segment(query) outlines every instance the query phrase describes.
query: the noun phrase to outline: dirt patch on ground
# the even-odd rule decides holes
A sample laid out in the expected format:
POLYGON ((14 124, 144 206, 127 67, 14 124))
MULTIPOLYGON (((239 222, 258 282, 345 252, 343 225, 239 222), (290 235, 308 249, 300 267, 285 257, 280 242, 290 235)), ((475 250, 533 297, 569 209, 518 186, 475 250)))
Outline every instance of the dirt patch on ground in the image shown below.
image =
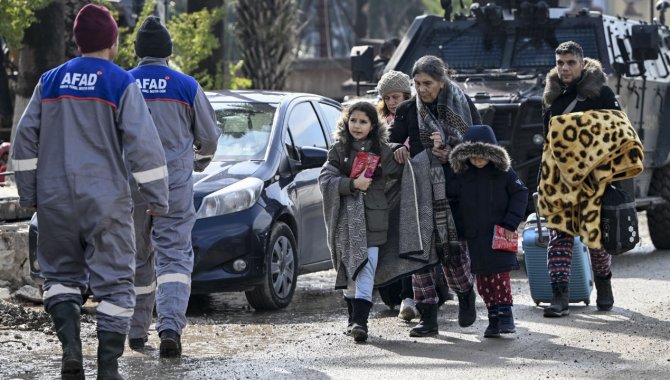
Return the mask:
POLYGON ((25 307, 21 305, 3 302, 0 302, 0 327, 11 328, 27 331, 40 331, 51 330, 52 322, 48 314, 44 311, 35 310, 34 308, 25 307))

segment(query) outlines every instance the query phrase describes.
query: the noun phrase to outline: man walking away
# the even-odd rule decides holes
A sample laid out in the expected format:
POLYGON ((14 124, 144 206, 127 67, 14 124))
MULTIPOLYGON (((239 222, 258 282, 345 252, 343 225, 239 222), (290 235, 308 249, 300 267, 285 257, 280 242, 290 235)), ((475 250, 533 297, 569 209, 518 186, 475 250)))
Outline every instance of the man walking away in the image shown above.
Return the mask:
POLYGON ((118 359, 122 354, 135 302, 133 282, 135 253, 131 194, 125 161, 148 205, 147 213, 158 215, 168 211, 167 169, 164 153, 150 115, 132 76, 111 62, 118 52, 118 31, 116 22, 106 8, 89 3, 80 10, 74 22, 74 38, 83 56, 71 60, 41 75, 30 102, 18 125, 12 153, 21 206, 35 208, 40 229, 38 240, 38 261, 44 276, 44 304, 54 323, 56 332, 63 349, 61 373, 63 379, 84 379, 80 333, 80 312, 83 293, 89 286, 97 303, 98 379, 123 379, 118 371, 118 359))
POLYGON ((158 316, 156 326, 160 339, 160 356, 169 358, 181 356, 181 336, 186 323, 185 315, 190 294, 190 285, 193 266, 193 254, 191 242, 191 230, 195 222, 192 175, 193 170, 203 171, 212 159, 216 150, 220 131, 217 126, 214 112, 203 91, 194 78, 168 68, 168 58, 172 53, 172 42, 168 31, 160 22, 159 18, 150 15, 143 23, 138 31, 135 43, 136 54, 142 59, 138 67, 131 71, 150 110, 164 149, 168 165, 169 179, 169 214, 154 217, 147 223, 141 218, 135 221, 137 230, 145 234, 137 241, 149 241, 147 224, 152 226, 151 244, 144 244, 145 249, 138 253, 136 280, 137 304, 131 325, 129 345, 136 350, 143 347, 151 320, 154 297, 158 316), (151 245, 156 255, 154 262, 151 245))

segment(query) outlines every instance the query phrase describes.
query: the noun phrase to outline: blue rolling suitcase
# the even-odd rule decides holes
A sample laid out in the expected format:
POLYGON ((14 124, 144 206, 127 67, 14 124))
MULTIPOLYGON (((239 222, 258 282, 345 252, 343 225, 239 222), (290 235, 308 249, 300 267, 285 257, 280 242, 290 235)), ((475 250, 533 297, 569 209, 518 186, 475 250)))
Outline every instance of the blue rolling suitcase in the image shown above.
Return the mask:
MULTIPOLYGON (((549 238, 547 229, 542 218, 537 222, 536 214, 532 213, 528 218, 524 227, 522 244, 524 263, 532 299, 538 306, 541 302, 550 303, 552 298, 552 293, 549 275, 547 267, 547 245, 549 238), (542 231, 541 237, 537 232, 542 231)), ((587 306, 590 302, 590 297, 593 287, 593 279, 587 247, 582 243, 579 237, 575 237, 573 250, 569 288, 569 303, 584 302, 587 306)))

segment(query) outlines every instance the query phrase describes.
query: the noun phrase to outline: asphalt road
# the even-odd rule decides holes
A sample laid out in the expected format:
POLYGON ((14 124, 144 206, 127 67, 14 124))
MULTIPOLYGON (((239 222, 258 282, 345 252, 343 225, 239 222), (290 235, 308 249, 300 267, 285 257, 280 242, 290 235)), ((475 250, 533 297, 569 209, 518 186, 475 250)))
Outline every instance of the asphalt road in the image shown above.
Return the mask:
MULTIPOLYGON (((334 271, 301 276, 294 301, 287 309, 276 312, 260 313, 248 308, 242 294, 219 294, 192 301, 189 313, 189 325, 183 338, 184 355, 181 359, 165 360, 158 359, 158 339, 155 333, 150 336, 150 349, 140 353, 127 349, 121 361, 121 369, 128 379, 444 379, 448 378, 487 379, 506 377, 537 379, 573 378, 594 379, 669 379, 670 373, 670 251, 655 251, 643 230, 641 246, 632 252, 613 258, 615 308, 609 312, 597 312, 595 306, 595 289, 591 296, 591 305, 571 304, 571 316, 558 319, 546 319, 530 297, 524 270, 514 272, 512 280, 517 333, 500 339, 483 339, 483 332, 487 324, 485 305, 477 299, 478 320, 472 327, 460 328, 457 324, 457 304, 450 300, 439 312, 440 334, 433 338, 409 338, 408 331, 414 325, 404 323, 377 298, 369 322, 370 338, 367 344, 355 344, 351 338, 343 334, 346 324, 346 308, 340 293, 332 290, 334 271)), ((60 362, 59 342, 53 333, 39 329, 3 328, 0 332, 0 379, 57 379, 60 362)), ((92 378, 95 374, 95 356, 96 342, 93 322, 88 322, 82 327, 87 375, 92 378)))

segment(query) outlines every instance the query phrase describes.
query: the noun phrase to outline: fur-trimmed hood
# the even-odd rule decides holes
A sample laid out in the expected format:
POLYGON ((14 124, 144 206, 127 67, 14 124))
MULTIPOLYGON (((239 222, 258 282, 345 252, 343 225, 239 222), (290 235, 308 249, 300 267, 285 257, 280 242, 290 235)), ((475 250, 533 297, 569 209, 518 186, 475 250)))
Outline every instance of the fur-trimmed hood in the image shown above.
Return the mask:
MULTIPOLYGON (((597 98, 600 94, 602 86, 606 84, 606 77, 602 69, 601 63, 594 59, 588 58, 584 58, 585 67, 579 80, 576 85, 578 94, 586 98, 591 99, 597 98)), ((564 86, 560 80, 557 68, 555 67, 546 75, 546 83, 543 98, 545 106, 550 106, 556 98, 560 96, 563 91, 564 86)))
MULTIPOLYGON (((347 124, 345 120, 340 119, 337 124, 336 130, 334 133, 334 137, 336 141, 340 141, 341 143, 346 145, 348 143, 351 136, 347 129, 347 124)), ((388 142, 390 133, 390 129, 388 125, 382 116, 379 116, 379 143, 384 144, 388 142)))
POLYGON ((469 160, 472 157, 479 157, 487 159, 499 170, 503 172, 507 172, 511 165, 511 160, 506 150, 498 145, 476 141, 466 142, 457 145, 450 154, 449 160, 455 173, 463 173, 470 167, 469 160))

